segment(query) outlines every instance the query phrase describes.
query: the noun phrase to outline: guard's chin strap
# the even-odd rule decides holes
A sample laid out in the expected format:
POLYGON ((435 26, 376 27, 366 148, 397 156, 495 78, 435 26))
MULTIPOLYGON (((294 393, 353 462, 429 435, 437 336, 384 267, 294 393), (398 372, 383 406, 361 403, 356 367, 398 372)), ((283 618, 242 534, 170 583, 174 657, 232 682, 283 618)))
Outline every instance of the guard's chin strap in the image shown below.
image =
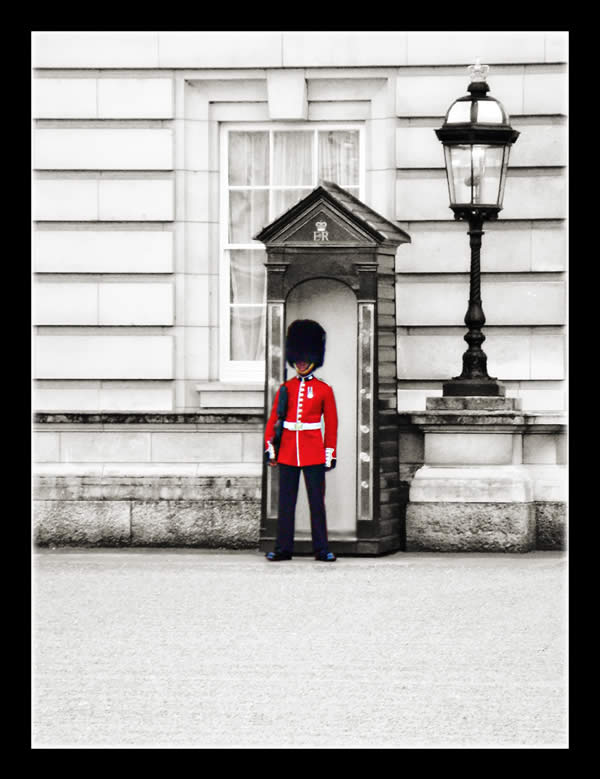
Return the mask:
POLYGON ((310 375, 311 375, 314 369, 314 363, 310 363, 309 367, 307 369, 304 373, 302 373, 298 370, 296 362, 295 364, 294 362, 294 366, 297 372, 298 376, 305 378, 306 378, 310 375))

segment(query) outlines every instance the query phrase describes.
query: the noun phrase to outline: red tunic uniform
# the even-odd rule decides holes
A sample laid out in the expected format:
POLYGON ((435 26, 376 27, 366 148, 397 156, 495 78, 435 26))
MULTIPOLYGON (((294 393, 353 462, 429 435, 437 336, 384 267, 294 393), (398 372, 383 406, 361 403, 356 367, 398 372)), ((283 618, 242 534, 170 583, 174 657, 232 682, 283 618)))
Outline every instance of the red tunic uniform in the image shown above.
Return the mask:
MULTIPOLYGON (((337 431, 338 421, 334 394, 330 385, 311 374, 306 377, 295 377, 285 382, 288 392, 288 406, 285 422, 298 428, 300 423, 319 425, 318 429, 290 429, 284 425, 277 463, 300 467, 326 463, 326 449, 332 449, 331 458, 336 459, 337 431), (324 418, 325 426, 324 439, 320 426, 322 415, 324 418)), ((274 427, 277 417, 278 390, 275 397, 271 413, 265 429, 265 446, 267 450, 274 436, 274 427)))

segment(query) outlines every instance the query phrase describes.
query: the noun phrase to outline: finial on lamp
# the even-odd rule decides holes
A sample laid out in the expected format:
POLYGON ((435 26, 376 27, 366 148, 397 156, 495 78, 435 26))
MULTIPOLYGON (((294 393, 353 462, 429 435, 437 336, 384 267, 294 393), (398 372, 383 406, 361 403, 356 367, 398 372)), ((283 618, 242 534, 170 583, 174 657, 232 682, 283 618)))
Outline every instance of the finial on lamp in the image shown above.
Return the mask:
POLYGON ((471 82, 477 82, 486 81, 489 70, 489 66, 481 64, 480 58, 476 58, 475 64, 468 66, 468 69, 470 74, 471 82))

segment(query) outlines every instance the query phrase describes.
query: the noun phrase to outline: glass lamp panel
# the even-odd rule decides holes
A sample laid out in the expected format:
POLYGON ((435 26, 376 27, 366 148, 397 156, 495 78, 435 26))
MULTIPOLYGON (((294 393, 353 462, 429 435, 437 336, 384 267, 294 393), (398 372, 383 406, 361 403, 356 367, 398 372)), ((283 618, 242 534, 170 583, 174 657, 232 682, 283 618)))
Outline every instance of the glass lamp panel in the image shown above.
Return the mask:
POLYGON ((246 303, 263 304, 266 300, 266 270, 264 264, 267 256, 263 250, 247 250, 231 250, 230 255, 230 301, 235 304, 246 303))
POLYGON ((290 208, 296 203, 306 196, 311 191, 310 187, 306 189, 295 189, 291 190, 283 189, 273 189, 273 219, 279 216, 290 208))
POLYGON ((229 242, 236 244, 252 242, 253 236, 257 234, 261 228, 269 224, 268 205, 268 190, 231 190, 229 194, 229 242))
POLYGON ((229 182, 230 186, 259 185, 267 185, 269 180, 269 137, 268 132, 232 131, 229 135, 229 182))
POLYGON ((504 192, 507 175, 507 171, 510 149, 510 145, 505 145, 504 150, 501 179, 500 186, 500 190, 498 200, 498 206, 502 207, 503 202, 504 192))
POLYGON ((500 106, 496 101, 490 100, 481 100, 477 102, 477 113, 476 122, 481 123, 502 124, 505 118, 500 106))
POLYGON ((471 100, 467 101, 459 101, 453 104, 448 111, 446 118, 446 124, 470 123, 471 119, 470 115, 471 109, 471 100))
POLYGON ((458 145, 447 147, 447 159, 449 156, 449 165, 447 161, 447 169, 450 192, 451 203, 456 204, 469 204, 476 201, 472 200, 472 196, 477 196, 477 186, 473 186, 474 180, 472 173, 471 145, 458 145))
POLYGON ((240 306, 236 305, 230 307, 230 353, 232 361, 252 361, 263 360, 265 355, 264 343, 266 306, 240 306))
POLYGON ((318 131, 318 147, 319 153, 318 176, 323 179, 331 181, 343 187, 359 185, 359 131, 318 131))
POLYGON ((504 146, 473 145, 474 174, 479 180, 479 187, 478 192, 479 200, 475 201, 482 204, 497 205, 499 200, 504 146))
POLYGON ((303 185, 312 186, 312 175, 313 135, 312 131, 275 131, 273 137, 273 185, 279 185, 298 186, 303 185))

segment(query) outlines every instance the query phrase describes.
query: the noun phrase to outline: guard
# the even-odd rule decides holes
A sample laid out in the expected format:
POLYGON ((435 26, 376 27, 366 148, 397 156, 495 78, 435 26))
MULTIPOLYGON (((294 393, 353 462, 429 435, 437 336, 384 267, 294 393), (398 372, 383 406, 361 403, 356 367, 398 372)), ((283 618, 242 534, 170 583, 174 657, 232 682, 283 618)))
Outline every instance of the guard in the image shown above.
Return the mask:
POLYGON ((337 428, 338 422, 334 392, 328 384, 314 376, 314 371, 324 363, 326 332, 316 321, 306 319, 293 321, 288 328, 286 339, 286 360, 296 371, 297 375, 283 384, 276 394, 265 432, 265 453, 269 466, 280 465, 278 526, 275 550, 266 554, 269 561, 291 560, 293 554, 295 511, 299 485, 300 471, 303 471, 310 509, 312 542, 315 560, 333 562, 337 558, 328 548, 325 503, 325 472, 334 469, 336 462, 337 428), (283 421, 278 453, 276 429, 279 417, 283 421), (287 409, 282 409, 279 395, 284 395, 287 390, 287 409), (323 439, 321 419, 323 415, 325 430, 323 439))

